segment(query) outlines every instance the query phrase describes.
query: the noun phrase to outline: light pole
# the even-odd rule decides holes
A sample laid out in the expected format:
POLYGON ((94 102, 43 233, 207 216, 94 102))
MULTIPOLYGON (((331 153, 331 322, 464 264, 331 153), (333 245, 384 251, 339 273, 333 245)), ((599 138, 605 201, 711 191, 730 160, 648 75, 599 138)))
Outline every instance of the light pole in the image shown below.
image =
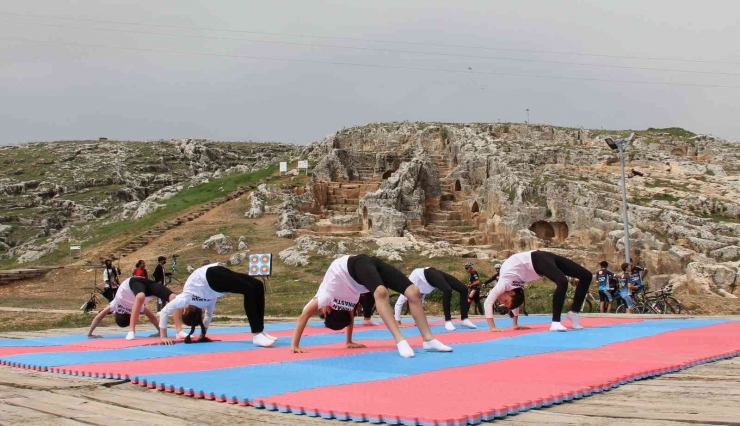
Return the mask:
POLYGON ((527 119, 526 124, 529 124, 529 110, 527 107, 526 111, 527 115, 527 119))
POLYGON ((627 206, 627 197, 626 182, 624 164, 624 153, 628 144, 635 140, 635 133, 631 133, 627 139, 622 139, 614 140, 610 138, 606 138, 605 141, 611 149, 619 152, 620 156, 621 177, 622 187, 622 208, 624 232, 625 254, 625 262, 630 264, 629 228, 627 206))

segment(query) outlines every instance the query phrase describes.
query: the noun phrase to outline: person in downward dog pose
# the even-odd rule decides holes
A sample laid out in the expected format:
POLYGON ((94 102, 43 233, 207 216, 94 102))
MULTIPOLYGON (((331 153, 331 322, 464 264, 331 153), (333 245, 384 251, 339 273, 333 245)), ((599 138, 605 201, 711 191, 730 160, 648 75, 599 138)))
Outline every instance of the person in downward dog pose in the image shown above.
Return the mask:
POLYGON ((182 322, 191 327, 190 335, 184 336, 178 333, 178 337, 184 337, 188 343, 197 325, 201 327, 201 334, 198 342, 207 342, 211 340, 205 336, 213 316, 217 299, 229 293, 235 293, 242 294, 244 307, 253 336, 252 342, 257 346, 266 347, 272 346, 277 339, 264 332, 264 313, 265 299, 263 283, 259 280, 244 274, 232 271, 218 263, 212 263, 197 269, 189 276, 184 285, 182 293, 169 302, 161 311, 159 324, 160 336, 164 342, 170 341, 167 337, 167 326, 168 316, 182 308, 182 322))
POLYGON ((578 278, 578 283, 570 310, 567 315, 573 329, 582 329, 579 323, 579 312, 593 277, 592 273, 582 266, 566 258, 549 252, 539 251, 528 251, 511 256, 502 265, 498 282, 489 294, 485 302, 485 314, 491 331, 502 331, 496 327, 493 318, 493 306, 495 299, 512 311, 514 327, 519 329, 518 322, 519 307, 523 304, 525 299, 524 290, 525 283, 545 277, 553 281, 557 287, 553 295, 553 309, 551 331, 568 331, 561 323, 561 314, 565 299, 568 286, 568 277, 578 278))
POLYGON ((410 311, 423 338, 423 349, 431 351, 451 352, 452 348, 436 340, 431 332, 423 310, 419 288, 413 285, 401 271, 375 257, 364 255, 350 256, 346 255, 333 261, 326 273, 316 295, 308 302, 297 322, 290 349, 295 353, 309 352, 299 346, 302 334, 310 318, 318 311, 322 313, 326 327, 335 330, 347 329, 347 348, 360 348, 365 346, 353 342, 352 337, 354 314, 354 309, 362 293, 372 293, 379 315, 395 339, 399 353, 404 358, 414 357, 414 351, 403 336, 393 316, 393 311, 390 306, 388 288, 398 292, 408 298, 410 311))
MULTIPOLYGON (((443 294, 443 309, 445 317, 445 329, 449 331, 456 330, 452 322, 451 311, 451 299, 453 290, 459 293, 460 299, 461 325, 464 327, 474 329, 478 327, 468 319, 469 305, 467 301, 467 287, 461 282, 454 277, 450 275, 431 267, 414 269, 409 276, 410 281, 420 289, 422 305, 426 295, 438 288, 443 294)), ((400 319, 402 308, 407 299, 402 293, 395 304, 395 318, 398 325, 401 325, 400 319)))
MULTIPOLYGON (((99 335, 93 335, 93 331, 107 315, 114 314, 116 323, 119 327, 131 327, 125 339, 130 340, 135 339, 135 328, 140 314, 144 313, 151 322, 157 327, 158 332, 148 337, 160 336, 158 322, 156 316, 145 307, 146 303, 156 297, 169 301, 175 299, 175 294, 163 285, 141 277, 131 277, 123 281, 119 287, 114 298, 108 306, 100 311, 93 320, 88 334, 89 338, 99 338, 99 335)), ((180 319, 177 315, 175 319, 176 327, 180 329, 180 319)))

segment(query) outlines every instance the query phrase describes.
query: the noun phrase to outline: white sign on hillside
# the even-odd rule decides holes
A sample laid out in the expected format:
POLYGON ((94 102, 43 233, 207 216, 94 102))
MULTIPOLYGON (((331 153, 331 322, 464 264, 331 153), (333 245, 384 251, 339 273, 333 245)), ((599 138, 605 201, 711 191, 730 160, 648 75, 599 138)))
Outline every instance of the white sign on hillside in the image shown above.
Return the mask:
POLYGON ((308 165, 308 160, 299 160, 298 163, 298 169, 305 169, 307 175, 308 165))
POLYGON ((285 173, 287 173, 287 162, 280 162, 279 165, 279 172, 281 175, 285 173))

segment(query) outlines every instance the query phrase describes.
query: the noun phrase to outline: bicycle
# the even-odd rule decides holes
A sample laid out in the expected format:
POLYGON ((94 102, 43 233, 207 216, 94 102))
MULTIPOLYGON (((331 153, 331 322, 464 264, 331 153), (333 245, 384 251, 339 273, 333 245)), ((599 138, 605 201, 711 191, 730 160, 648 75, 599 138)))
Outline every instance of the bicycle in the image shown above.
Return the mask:
POLYGON ((675 314, 685 314, 690 315, 691 311, 673 296, 673 286, 669 284, 661 289, 645 294, 646 301, 653 304, 655 308, 660 308, 658 313, 666 314, 670 313, 675 314))

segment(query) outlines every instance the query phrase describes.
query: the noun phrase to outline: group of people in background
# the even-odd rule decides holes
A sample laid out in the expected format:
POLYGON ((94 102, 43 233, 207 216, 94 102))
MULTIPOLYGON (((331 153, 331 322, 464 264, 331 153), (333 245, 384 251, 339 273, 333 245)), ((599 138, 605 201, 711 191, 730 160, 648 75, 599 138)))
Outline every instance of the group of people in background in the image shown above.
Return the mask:
POLYGON ((615 273, 609 270, 609 265, 607 261, 602 261, 600 264, 601 269, 597 270, 596 277, 598 285, 600 304, 600 313, 606 313, 611 312, 613 304, 613 300, 617 297, 621 298, 626 306, 627 313, 632 313, 632 309, 634 305, 634 297, 639 294, 645 292, 644 278, 648 275, 649 271, 633 263, 622 263, 621 268, 621 273, 615 273))
MULTIPOLYGON (((514 254, 501 264, 495 265, 496 272, 485 284, 496 282, 481 307, 481 279, 473 264, 464 264, 469 283, 465 284, 453 276, 433 267, 414 268, 408 276, 393 266, 376 257, 364 255, 345 255, 333 261, 326 272, 316 294, 305 306, 297 322, 291 342, 291 351, 295 353, 308 352, 299 343, 309 319, 319 312, 325 327, 334 330, 345 330, 347 349, 363 348, 362 344, 353 341, 354 318, 360 305, 365 313, 363 324, 376 325, 371 319, 374 308, 395 340, 399 354, 406 358, 414 357, 414 350, 402 334, 401 308, 406 304, 423 341, 422 348, 427 351, 450 352, 454 349, 442 343, 433 335, 423 308, 424 297, 435 290, 441 291, 445 331, 457 330, 452 321, 451 305, 453 292, 459 293, 461 327, 474 329, 479 327, 467 318, 471 304, 480 313, 484 313, 490 331, 497 332, 507 329, 496 325, 493 314, 495 302, 508 309, 514 329, 525 329, 518 323, 519 307, 525 304, 525 284, 545 277, 556 284, 552 299, 552 321, 550 331, 564 332, 569 329, 560 322, 570 277, 578 282, 567 316, 571 329, 580 330, 579 314, 593 277, 590 271, 569 259, 549 252, 536 250, 514 254), (389 303, 389 290, 400 293, 394 309, 389 303)), ((138 261, 133 276, 118 284, 120 272, 106 261, 106 285, 118 287, 110 304, 95 317, 88 333, 90 337, 98 337, 92 333, 106 315, 113 314, 117 325, 130 328, 127 339, 134 339, 139 315, 144 313, 157 329, 157 334, 165 344, 173 344, 167 333, 168 318, 173 317, 176 335, 189 343, 196 328, 200 328, 199 342, 210 342, 206 335, 214 312, 217 299, 229 293, 242 294, 244 308, 252 333, 254 346, 271 347, 277 339, 264 331, 265 292, 263 282, 248 275, 230 270, 222 264, 205 261, 204 265, 192 272, 178 295, 164 285, 166 257, 159 257, 153 280, 149 280, 144 261, 138 261), (164 301, 159 320, 145 306, 146 302, 156 297, 164 301), (188 334, 182 330, 183 324, 191 328, 188 334)), ((623 299, 629 304, 629 292, 638 290, 647 271, 630 264, 623 265, 621 276, 609 272, 607 262, 601 262, 602 269, 596 273, 602 296, 611 295, 609 283, 614 282, 623 299)))

